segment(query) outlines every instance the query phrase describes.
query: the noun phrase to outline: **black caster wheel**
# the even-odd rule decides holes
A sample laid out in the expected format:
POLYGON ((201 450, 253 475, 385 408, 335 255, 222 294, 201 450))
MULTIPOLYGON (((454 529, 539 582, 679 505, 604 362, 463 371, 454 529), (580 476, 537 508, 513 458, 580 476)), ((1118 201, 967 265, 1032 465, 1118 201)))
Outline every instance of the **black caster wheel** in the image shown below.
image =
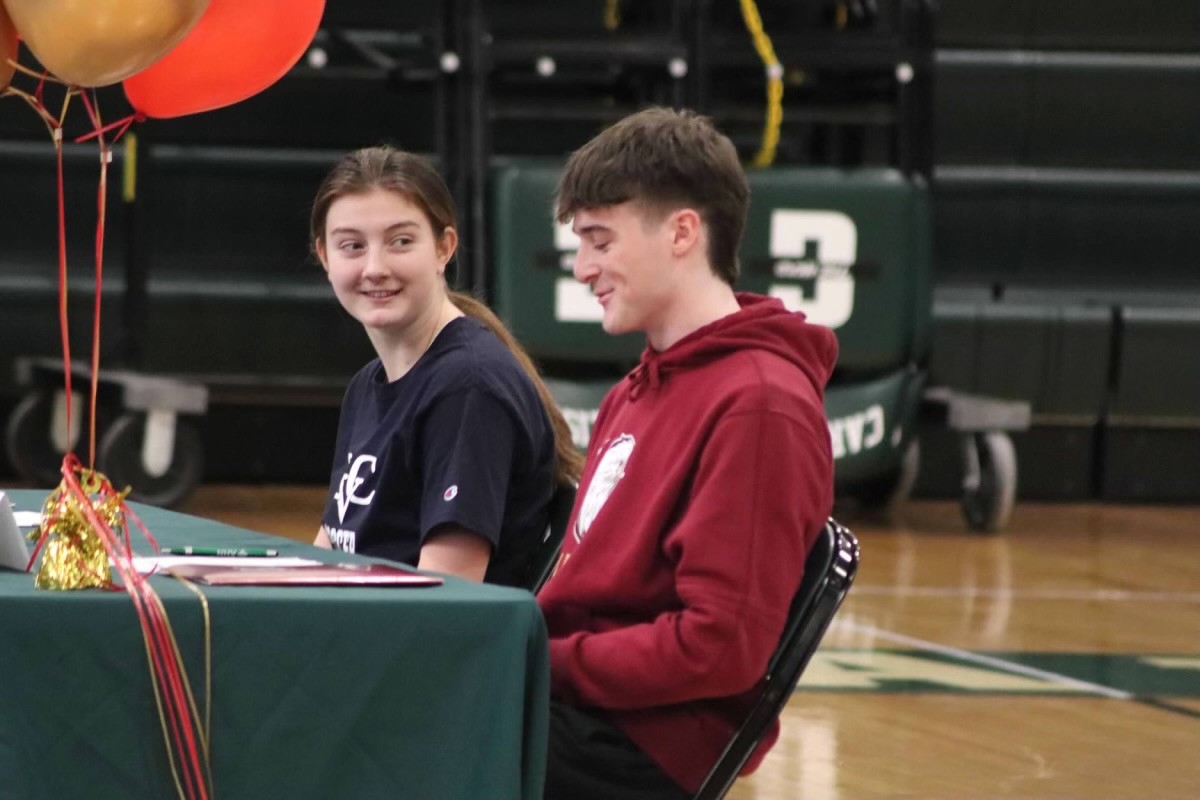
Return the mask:
POLYGON ((65 453, 55 444, 51 429, 53 413, 54 395, 51 391, 36 391, 25 396, 12 411, 7 423, 5 440, 7 455, 11 464, 21 477, 42 487, 58 486, 62 478, 60 470, 65 453))
POLYGON ((964 473, 961 506, 968 526, 975 531, 991 533, 1003 529, 1007 524, 1015 504, 1017 484, 1017 464, 1014 446, 1008 434, 1000 432, 973 433, 964 438, 964 473))
POLYGON ((900 507, 910 497, 918 476, 920 465, 920 449, 917 439, 913 438, 905 449, 898 466, 884 475, 871 479, 856 487, 851 491, 851 495, 863 509, 882 514, 889 519, 895 516, 900 507))
POLYGON ((193 427, 176 416, 173 447, 168 464, 164 459, 160 469, 148 462, 143 449, 146 433, 146 415, 141 413, 126 413, 115 419, 105 432, 99 443, 97 459, 99 468, 110 480, 117 490, 132 486, 131 499, 151 505, 163 507, 172 507, 178 504, 199 484, 203 469, 203 447, 199 434, 193 427))

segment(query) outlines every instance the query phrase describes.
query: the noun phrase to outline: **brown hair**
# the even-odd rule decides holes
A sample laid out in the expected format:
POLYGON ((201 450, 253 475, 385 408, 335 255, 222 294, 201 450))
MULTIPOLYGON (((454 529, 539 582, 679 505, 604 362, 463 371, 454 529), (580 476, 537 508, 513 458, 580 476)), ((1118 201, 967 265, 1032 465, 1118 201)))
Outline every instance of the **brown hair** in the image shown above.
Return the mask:
POLYGON ((684 206, 698 211, 709 232, 708 260, 714 273, 732 287, 738 275, 737 252, 745 222, 749 200, 749 185, 732 142, 715 128, 710 120, 691 111, 654 107, 635 113, 610 126, 570 156, 558 186, 554 216, 561 224, 569 221, 578 210, 605 207, 633 201, 659 216, 684 206))
MULTIPOLYGON (((333 202, 343 196, 366 193, 381 188, 401 195, 422 210, 439 240, 448 227, 457 229, 455 204, 448 188, 438 172, 429 161, 417 155, 386 146, 359 149, 343 157, 330 171, 320 186, 313 204, 311 218, 311 241, 314 246, 324 239, 326 218, 333 202)), ((467 315, 480 321, 507 346, 531 381, 550 419, 554 433, 556 454, 555 481, 560 484, 577 482, 582 472, 583 458, 572 442, 569 426, 553 399, 531 358, 495 314, 482 302, 467 294, 446 289, 451 302, 467 315)))

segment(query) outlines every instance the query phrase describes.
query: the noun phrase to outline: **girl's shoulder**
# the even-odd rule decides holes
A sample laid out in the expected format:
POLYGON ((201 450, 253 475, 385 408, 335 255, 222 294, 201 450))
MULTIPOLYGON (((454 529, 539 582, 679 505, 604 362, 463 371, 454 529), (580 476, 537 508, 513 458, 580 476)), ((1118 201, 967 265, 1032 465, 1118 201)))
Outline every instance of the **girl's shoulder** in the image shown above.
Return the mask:
POLYGON ((442 394, 460 391, 476 391, 489 395, 504 405, 525 407, 531 403, 540 403, 533 382, 507 345, 481 322, 470 317, 455 319, 452 324, 456 329, 437 358, 432 371, 437 374, 433 379, 442 394))
POLYGON ((347 383, 346 395, 367 391, 372 384, 378 384, 387 383, 381 360, 376 357, 361 367, 347 383))

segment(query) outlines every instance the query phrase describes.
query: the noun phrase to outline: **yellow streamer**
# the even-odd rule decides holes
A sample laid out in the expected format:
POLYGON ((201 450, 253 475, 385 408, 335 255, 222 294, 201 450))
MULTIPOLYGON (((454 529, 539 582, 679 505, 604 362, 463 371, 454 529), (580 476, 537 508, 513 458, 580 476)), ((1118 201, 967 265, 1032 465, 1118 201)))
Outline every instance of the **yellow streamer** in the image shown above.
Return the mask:
POLYGON ((837 31, 842 31, 846 29, 848 24, 848 8, 844 2, 839 2, 836 7, 835 27, 837 31))
POLYGON ((123 187, 122 193, 124 202, 131 203, 136 200, 137 152, 137 138, 135 133, 130 132, 125 135, 124 144, 123 187))
POLYGON ((783 69, 775 53, 771 40, 763 28, 762 21, 755 0, 740 0, 741 12, 747 29, 751 34, 755 48, 764 65, 767 76, 767 106, 762 141, 759 149, 752 160, 753 166, 762 167, 771 165, 775 160, 782 122, 783 78, 783 69))
POLYGON ((606 30, 610 31, 616 31, 621 25, 620 0, 605 0, 603 23, 606 30))

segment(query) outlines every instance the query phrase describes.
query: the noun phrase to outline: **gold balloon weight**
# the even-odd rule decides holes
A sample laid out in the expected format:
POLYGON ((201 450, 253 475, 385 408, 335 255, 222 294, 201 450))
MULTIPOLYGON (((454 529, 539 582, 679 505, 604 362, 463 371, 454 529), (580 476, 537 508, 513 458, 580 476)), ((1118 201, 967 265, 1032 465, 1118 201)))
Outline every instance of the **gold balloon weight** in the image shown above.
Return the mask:
POLYGON ((35 579, 35 588, 53 590, 99 589, 124 590, 133 600, 144 642, 151 682, 172 777, 178 794, 184 800, 209 800, 212 782, 207 719, 211 717, 211 626, 207 600, 197 588, 183 581, 200 599, 204 617, 205 715, 201 718, 175 634, 162 602, 145 575, 139 574, 134 564, 129 531, 130 520, 144 534, 156 553, 159 546, 136 515, 124 502, 130 487, 118 492, 103 474, 83 466, 73 453, 66 454, 62 464, 62 483, 46 497, 41 525, 30 534, 37 542, 30 565, 43 555, 35 579), (114 572, 120 577, 121 586, 114 585, 114 572))
POLYGON ((103 474, 83 467, 76 460, 69 458, 63 467, 78 473, 77 492, 64 480, 47 498, 43 506, 42 523, 29 536, 37 542, 34 558, 43 550, 42 560, 34 580, 37 589, 70 590, 93 588, 114 588, 112 565, 104 534, 98 527, 97 521, 118 539, 125 538, 126 525, 122 505, 129 489, 117 493, 103 474))

